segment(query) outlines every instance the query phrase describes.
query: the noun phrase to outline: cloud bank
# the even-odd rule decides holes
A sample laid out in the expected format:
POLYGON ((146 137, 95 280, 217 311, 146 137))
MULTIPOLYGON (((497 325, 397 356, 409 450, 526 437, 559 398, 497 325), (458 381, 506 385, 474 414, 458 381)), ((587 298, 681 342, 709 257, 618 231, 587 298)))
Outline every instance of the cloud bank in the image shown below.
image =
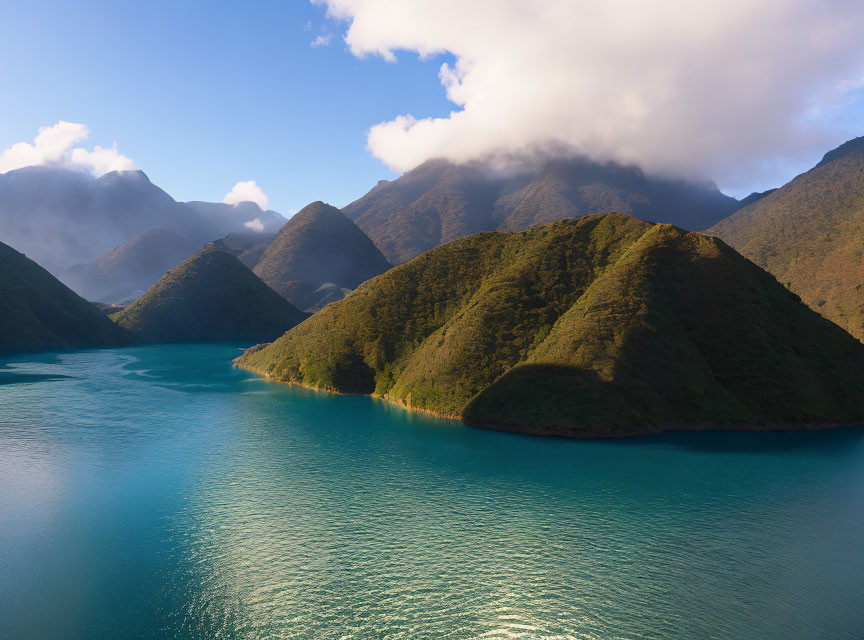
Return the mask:
POLYGON ((535 0, 312 0, 327 6, 329 17, 349 21, 345 41, 356 56, 378 55, 393 61, 398 50, 416 51, 422 56, 450 52, 456 63, 441 66, 439 76, 449 99, 460 108, 444 118, 423 118, 405 114, 372 127, 367 138, 370 151, 394 170, 405 171, 433 156, 465 161, 556 151, 636 163, 648 170, 693 176, 714 175, 734 180, 771 161, 825 144, 824 118, 864 76, 864 3, 859 0, 651 0, 535 0))
POLYGON ((241 181, 236 183, 233 188, 223 199, 223 203, 236 205, 242 202, 254 202, 262 209, 266 210, 268 207, 268 198, 262 189, 254 181, 241 181))
POLYGON ((88 171, 98 176, 111 171, 134 169, 134 161, 118 152, 116 143, 110 148, 94 147, 92 151, 74 145, 88 138, 89 130, 85 125, 63 121, 59 121, 52 126, 41 127, 32 143, 20 142, 12 145, 0 154, 0 173, 29 166, 49 166, 88 171))

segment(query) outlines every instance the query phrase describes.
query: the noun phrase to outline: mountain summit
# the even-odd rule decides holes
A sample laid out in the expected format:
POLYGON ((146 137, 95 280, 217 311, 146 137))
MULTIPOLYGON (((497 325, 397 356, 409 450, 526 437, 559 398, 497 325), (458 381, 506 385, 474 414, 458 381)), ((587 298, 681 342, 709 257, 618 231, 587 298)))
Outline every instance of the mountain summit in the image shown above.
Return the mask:
POLYGON ((140 298, 117 316, 117 324, 131 332, 139 341, 160 343, 177 342, 243 341, 257 342, 271 340, 307 317, 266 285, 233 255, 214 246, 209 246, 171 270, 140 298))
POLYGON ((319 309, 328 303, 339 299, 365 281, 389 269, 390 265, 373 243, 352 221, 336 208, 319 201, 305 207, 287 222, 259 260, 254 270, 269 286, 302 309, 312 311, 319 309))
POLYGON ((340 302, 332 304, 272 344, 246 351, 237 364, 275 380, 335 391, 374 394, 411 408, 524 432, 584 437, 646 434, 671 429, 723 428, 749 430, 816 427, 864 421, 864 345, 809 309, 768 274, 716 238, 666 225, 652 225, 624 215, 609 214, 560 221, 518 232, 477 234, 439 247, 366 283, 340 302))

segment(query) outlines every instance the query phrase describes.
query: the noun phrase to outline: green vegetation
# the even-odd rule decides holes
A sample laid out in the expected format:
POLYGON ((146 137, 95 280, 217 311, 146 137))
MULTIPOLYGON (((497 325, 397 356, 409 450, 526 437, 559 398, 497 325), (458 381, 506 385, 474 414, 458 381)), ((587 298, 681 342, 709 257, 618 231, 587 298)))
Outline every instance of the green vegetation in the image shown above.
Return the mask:
POLYGON ((519 232, 477 234, 435 249, 360 286, 344 300, 331 305, 269 345, 258 345, 236 360, 238 365, 278 381, 340 392, 371 393, 417 410, 461 418, 467 422, 530 432, 586 437, 650 433, 669 428, 765 429, 864 422, 864 346, 809 309, 770 276, 715 238, 664 225, 652 225, 624 215, 610 214, 556 222, 519 232))
POLYGON ((314 312, 329 303, 339 299, 365 281, 389 269, 390 265, 368 237, 347 217, 337 209, 319 201, 309 205, 296 214, 284 225, 276 238, 268 247, 254 268, 255 273, 273 289, 301 309, 314 312))
POLYGON ((120 326, 127 330, 140 342, 162 343, 177 342, 243 341, 257 341, 273 339, 306 318, 308 314, 301 312, 268 287, 234 256, 211 245, 171 270, 132 305, 112 317, 120 326))
POLYGON ((0 351, 17 350, 80 347, 110 346, 125 343, 126 337, 102 311, 70 290, 47 271, 25 256, 0 242, 0 351))
POLYGON ((781 188, 756 201, 710 229, 709 233, 719 236, 746 256, 773 274, 812 308, 838 324, 860 340, 864 340, 864 136, 850 141, 829 153, 818 165, 781 188))

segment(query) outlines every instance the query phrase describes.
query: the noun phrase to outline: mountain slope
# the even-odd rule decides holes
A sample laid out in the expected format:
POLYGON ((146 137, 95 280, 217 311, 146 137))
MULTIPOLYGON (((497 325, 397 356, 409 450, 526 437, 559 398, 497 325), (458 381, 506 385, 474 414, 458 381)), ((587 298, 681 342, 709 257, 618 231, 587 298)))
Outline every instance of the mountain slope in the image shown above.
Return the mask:
POLYGON ((74 293, 36 263, 7 245, 0 243, 0 350, 107 346, 121 344, 125 341, 125 335, 100 310, 74 293))
POLYGON ((297 309, 262 282, 232 254, 210 246, 185 261, 170 271, 133 304, 116 316, 116 323, 131 333, 139 342, 167 343, 171 342, 258 341, 272 339, 305 319, 307 315, 297 309))
POLYGON ((443 160, 430 160, 392 182, 382 181, 366 195, 343 208, 343 212, 357 224, 373 241, 391 263, 398 264, 440 244, 480 231, 497 228, 491 217, 493 206, 500 193, 503 181, 490 178, 486 173, 475 167, 455 165, 443 160))
POLYGON ((261 233, 248 231, 246 232, 237 232, 229 234, 222 240, 226 249, 238 257, 242 263, 253 270, 266 250, 276 237, 277 233, 261 233))
POLYGON ((464 419, 473 424, 499 426, 527 432, 586 437, 651 433, 670 428, 764 429, 864 422, 864 346, 810 310, 771 277, 717 239, 666 225, 651 225, 623 215, 609 214, 555 222, 521 232, 477 234, 433 250, 362 285, 344 300, 326 308, 272 344, 250 349, 237 363, 274 380, 345 392, 374 393, 409 407, 464 419))
POLYGON ((627 213, 644 220, 674 223, 689 229, 703 229, 732 213, 738 206, 737 201, 722 194, 711 184, 698 184, 647 177, 636 168, 578 160, 550 161, 535 172, 507 178, 494 175, 475 166, 457 165, 441 160, 428 161, 392 182, 383 181, 361 198, 342 209, 374 241, 391 263, 398 264, 436 246, 479 231, 516 230, 559 219, 614 211, 627 213))
POLYGON ((340 298, 363 282, 389 269, 390 265, 368 237, 347 217, 337 209, 322 202, 316 202, 307 206, 289 220, 266 250, 255 267, 254 272, 272 288, 301 309, 316 310, 333 301, 340 298))
POLYGON ((111 172, 95 179, 85 173, 48 167, 26 167, 0 175, 0 238, 12 244, 48 269, 55 270, 90 261, 148 229, 165 228, 201 245, 220 236, 211 225, 195 211, 175 201, 166 193, 151 183, 142 171, 111 172))
POLYGON ((850 141, 827 154, 817 166, 726 219, 709 230, 774 275, 796 293, 811 307, 838 324, 860 340, 864 340, 864 136, 850 141))
POLYGON ((136 297, 152 285, 169 270, 199 250, 199 246, 167 229, 151 229, 138 235, 131 240, 115 248, 92 262, 71 267, 57 274, 64 283, 88 300, 109 303, 116 303, 130 297, 136 297))
POLYGON ((623 167, 611 163, 604 165, 586 161, 555 161, 550 163, 522 189, 499 200, 496 204, 495 218, 501 220, 499 230, 518 230, 564 218, 612 212, 629 214, 641 220, 668 223, 692 230, 702 230, 730 215, 738 206, 737 201, 723 194, 712 184, 696 184, 680 181, 650 178, 634 167, 623 167))

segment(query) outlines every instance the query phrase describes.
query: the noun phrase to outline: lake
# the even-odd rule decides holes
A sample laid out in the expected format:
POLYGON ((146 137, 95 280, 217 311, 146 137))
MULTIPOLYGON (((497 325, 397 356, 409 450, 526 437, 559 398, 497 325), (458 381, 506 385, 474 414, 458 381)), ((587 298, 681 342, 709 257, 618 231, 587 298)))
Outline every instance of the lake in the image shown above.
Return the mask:
POLYGON ((269 383, 230 366, 239 345, 189 345, 7 356, 0 361, 0 637, 12 639, 386 639, 390 640, 680 638, 829 639, 864 638, 864 429, 785 434, 687 433, 614 441, 572 441, 481 430, 403 410, 366 397, 337 396, 269 383))

